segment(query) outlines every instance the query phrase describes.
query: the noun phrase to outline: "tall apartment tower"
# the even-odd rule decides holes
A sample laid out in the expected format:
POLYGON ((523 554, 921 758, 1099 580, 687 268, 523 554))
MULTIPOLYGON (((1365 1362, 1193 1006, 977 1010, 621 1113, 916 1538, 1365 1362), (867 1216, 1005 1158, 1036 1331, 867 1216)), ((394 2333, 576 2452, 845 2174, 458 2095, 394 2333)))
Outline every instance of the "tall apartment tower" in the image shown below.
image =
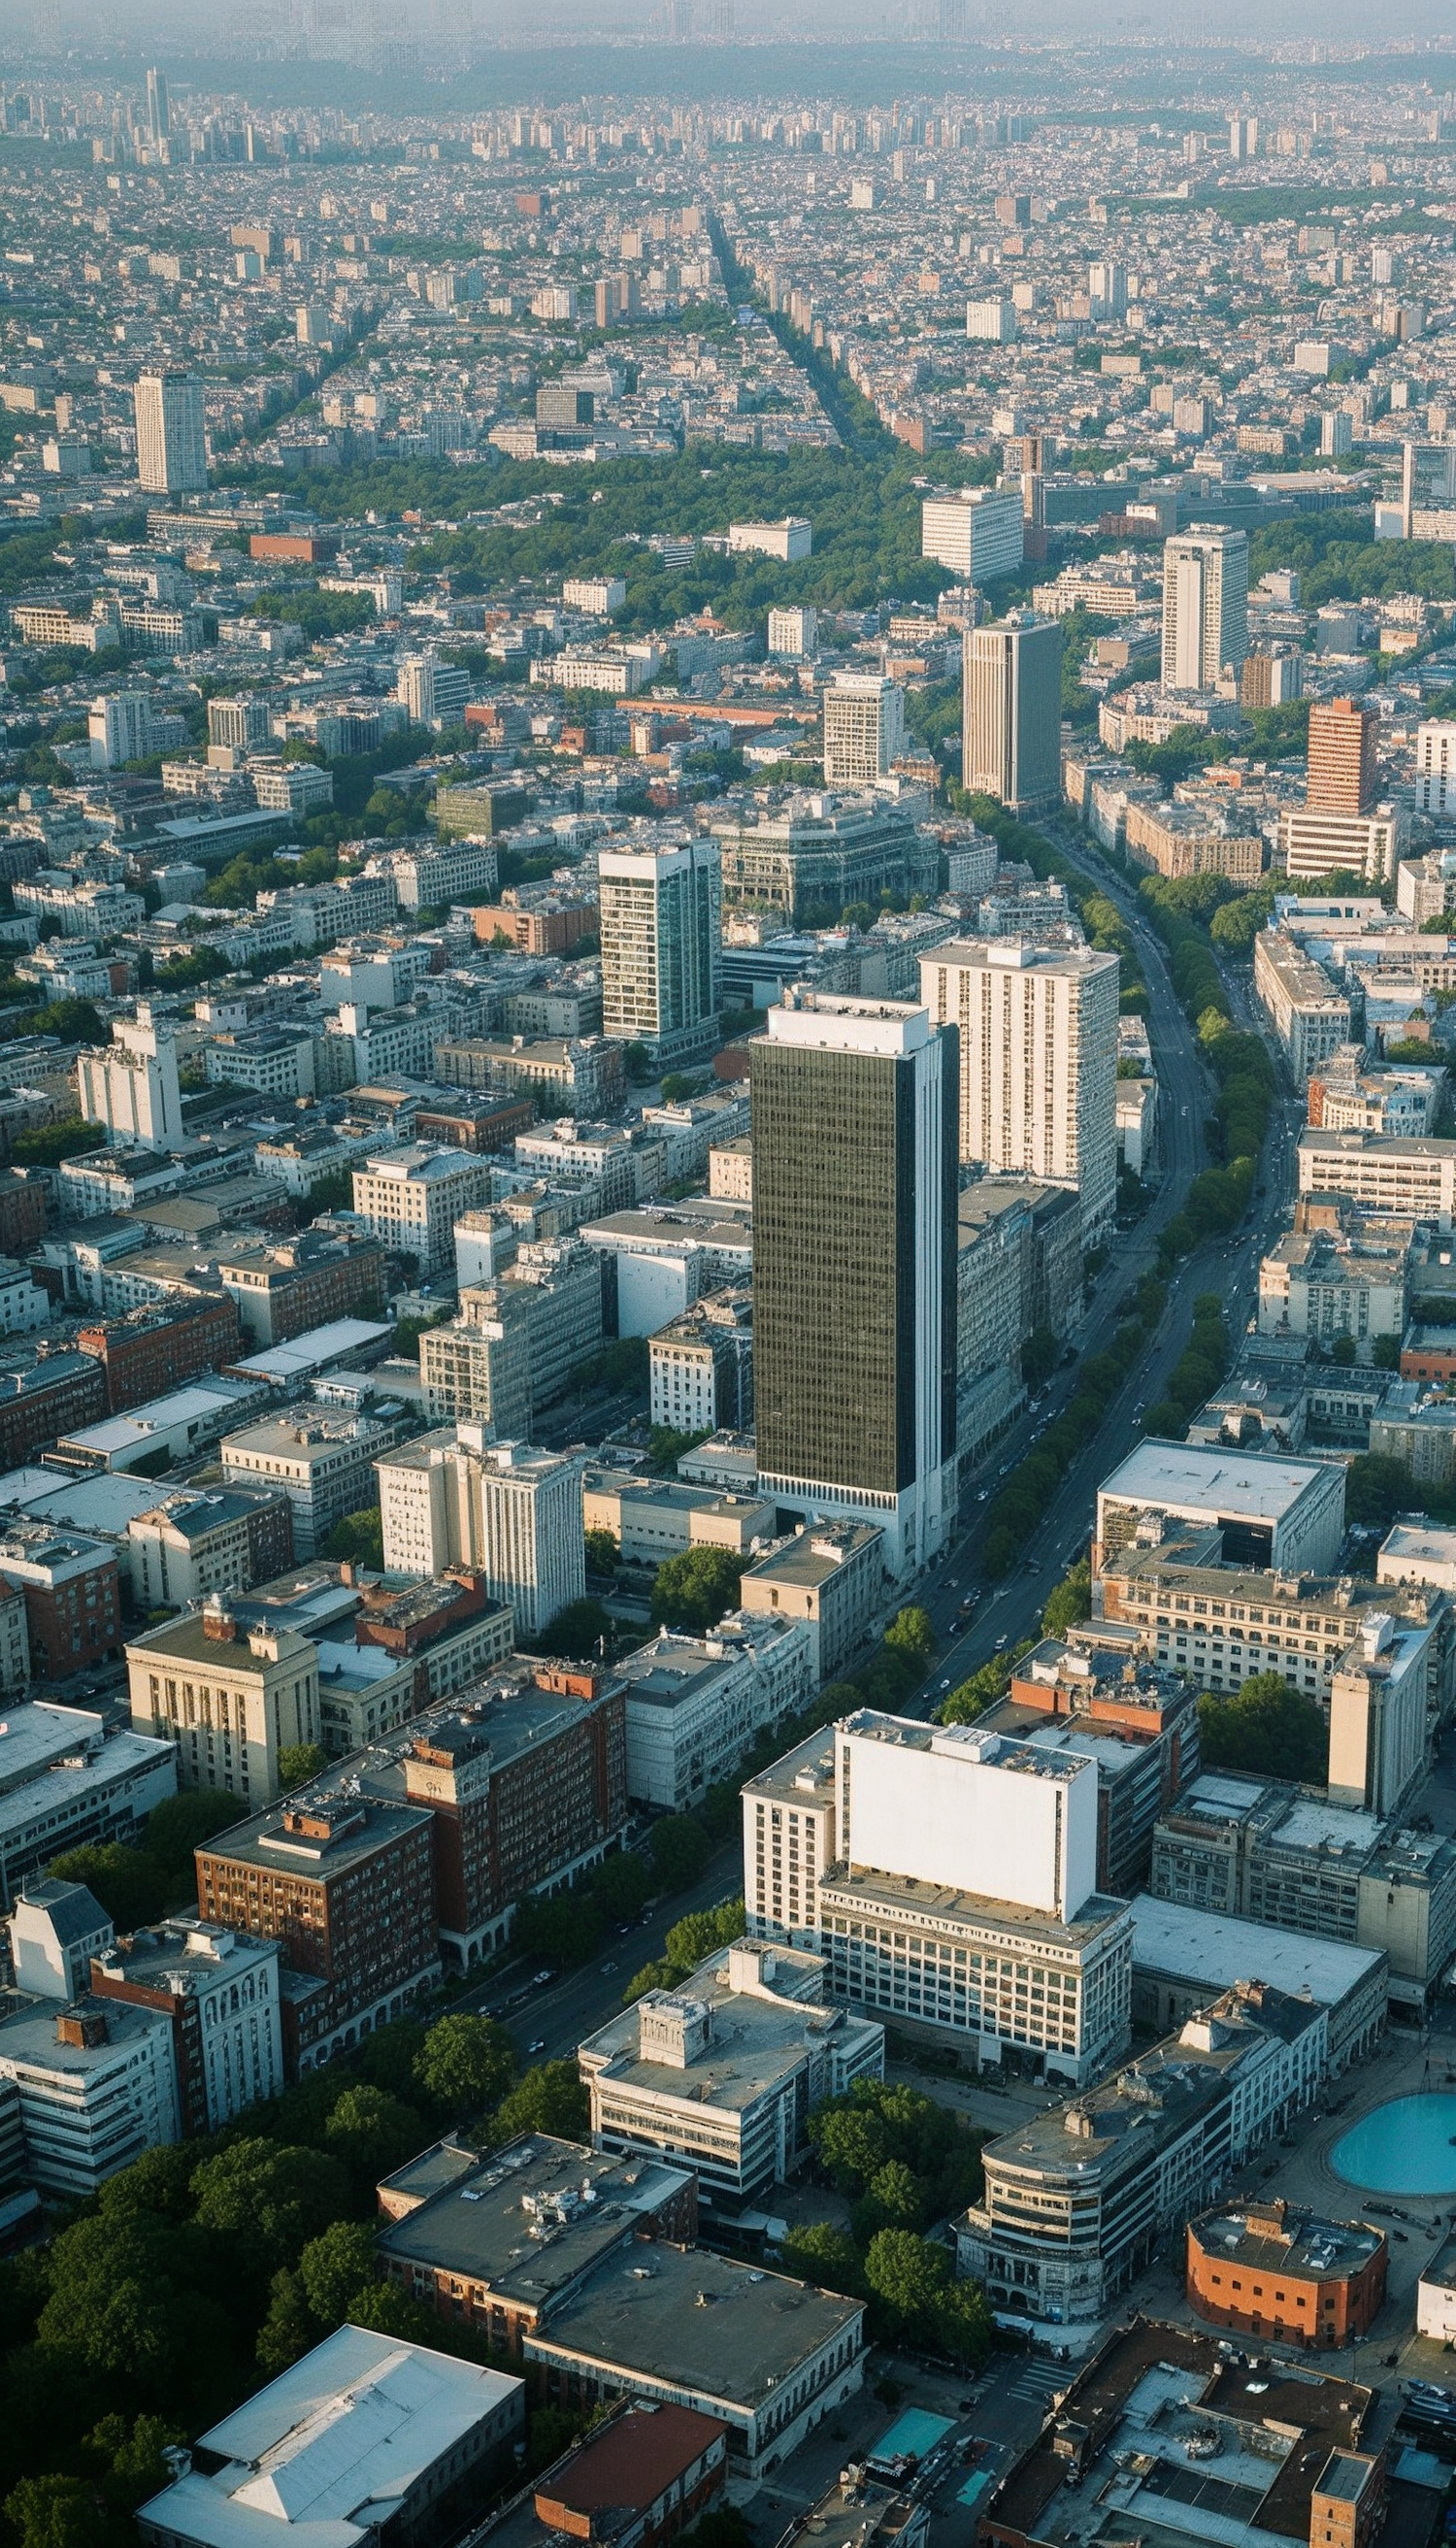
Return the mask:
POLYGON ((1120 967, 1117 956, 1083 948, 1059 952, 1011 938, 948 943, 921 960, 921 995, 935 1025, 958 1028, 960 1055, 959 1159, 1074 1189, 1081 1201, 1083 1245, 1092 1247, 1112 1231, 1117 1192, 1116 1091, 1120 967))
POLYGON ((146 134, 148 142, 154 147, 170 138, 170 117, 168 83, 165 75, 158 67, 150 67, 146 75, 146 134))
POLYGON ((540 1636, 560 1610, 585 1596, 585 1547, 581 1468, 576 1461, 510 1441, 487 1441, 478 1428, 458 1427, 461 1460, 470 1470, 469 1502, 478 1519, 479 1541, 469 1558, 483 1569, 494 1597, 511 1602, 517 1633, 540 1636))
POLYGON ((1059 801, 1062 632, 1058 622, 1015 611, 1003 621, 965 630, 963 641, 962 771, 966 787, 992 796, 1014 810, 1028 810, 1059 801))
POLYGON ((141 373, 135 390, 137 472, 142 491, 164 495, 204 492, 209 484, 202 383, 193 376, 169 369, 141 373))
POLYGON ((878 675, 838 674, 823 694, 823 755, 826 785, 870 784, 888 774, 896 756, 905 749, 904 694, 896 684, 878 675))
POLYGON ((139 1003, 135 1020, 122 1017, 113 1021, 111 1046, 81 1052, 77 1066, 81 1115, 87 1120, 104 1126, 111 1145, 168 1149, 183 1139, 182 1106, 173 1029, 169 1023, 155 1018, 148 1003, 139 1003))
POLYGON ((1244 531, 1217 527, 1175 535, 1164 544, 1164 570, 1161 680, 1165 691, 1202 691, 1212 689, 1226 666, 1238 671, 1248 652, 1247 621, 1248 550, 1244 531))
POLYGON ((958 1056, 956 1035, 911 1005, 790 990, 768 1014, 768 1034, 751 1046, 755 1167, 755 1345, 758 1459, 766 1493, 809 1515, 871 1521, 885 1532, 886 1563, 896 1574, 909 1575, 945 1544, 955 1521, 958 1056))
POLYGON ((710 836, 698 835, 677 845, 603 852, 598 864, 604 1035, 645 1045, 655 1064, 663 1070, 701 1059, 713 1050, 719 1036, 722 871, 720 846, 710 836))
POLYGON ((1415 784, 1415 807, 1421 813, 1449 814, 1456 811, 1456 722, 1442 719, 1430 719, 1421 721, 1417 729, 1415 784))
POLYGON ((1378 712, 1347 697, 1311 704, 1308 749, 1307 805, 1353 816, 1367 812, 1375 801, 1378 781, 1377 758, 1378 712))

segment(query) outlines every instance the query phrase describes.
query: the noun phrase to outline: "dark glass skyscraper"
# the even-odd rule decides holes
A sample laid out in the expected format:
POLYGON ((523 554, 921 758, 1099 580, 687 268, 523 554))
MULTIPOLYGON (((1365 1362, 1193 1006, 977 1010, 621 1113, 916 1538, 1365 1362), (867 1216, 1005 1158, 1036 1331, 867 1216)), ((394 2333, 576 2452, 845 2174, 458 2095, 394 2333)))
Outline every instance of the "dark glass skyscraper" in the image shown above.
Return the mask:
POLYGON ((956 1510, 956 1264, 958 1038, 916 1007, 803 992, 769 1012, 768 1035, 752 1046, 755 1186, 754 1201, 755 1385, 759 1468, 765 1487, 792 1507, 876 1521, 887 1533, 887 1563, 908 1574, 943 1543, 956 1510))

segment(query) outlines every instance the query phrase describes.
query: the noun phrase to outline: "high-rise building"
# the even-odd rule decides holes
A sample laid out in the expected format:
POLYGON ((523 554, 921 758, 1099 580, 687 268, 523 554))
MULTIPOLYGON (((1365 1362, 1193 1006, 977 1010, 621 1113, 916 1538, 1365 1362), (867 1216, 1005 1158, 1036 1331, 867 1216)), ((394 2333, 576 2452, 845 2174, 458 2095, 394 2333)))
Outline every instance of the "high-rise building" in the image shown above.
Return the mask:
POLYGON ((413 1256, 420 1276, 431 1276, 454 1266, 453 1223, 463 1212, 490 1204, 492 1172, 488 1160, 474 1153, 417 1144, 372 1154, 353 1174, 353 1213, 387 1247, 413 1256))
POLYGON ((1377 764, 1378 711, 1347 697, 1312 702, 1309 725, 1306 805, 1356 816, 1368 811, 1375 799, 1378 780, 1377 764))
POLYGON ((144 492, 166 495, 203 492, 209 483, 202 383, 194 377, 171 369, 142 372, 135 387, 137 473, 144 492))
POLYGON ((770 656, 799 660, 814 654, 817 644, 817 613, 813 605, 781 605, 771 609, 768 618, 768 649, 770 656))
POLYGON ((1212 690, 1226 666, 1238 671, 1247 653, 1247 536, 1242 530, 1214 527, 1175 535, 1164 544, 1161 686, 1170 691, 1212 690))
POLYGON ((945 1544, 956 1506, 956 1148, 958 1062, 956 1035, 909 1005, 790 990, 768 1014, 768 1034, 751 1047, 755 1138, 755 1332, 757 1440, 765 1493, 815 1515, 876 1521, 886 1533, 886 1562, 895 1573, 910 1573, 945 1544))
POLYGON ((823 754, 825 781, 828 785, 870 784, 887 774, 896 756, 905 749, 904 695, 897 685, 881 676, 839 673, 823 693, 823 754))
POLYGON ((182 1104, 172 1024, 155 1017, 149 1003, 138 1003, 135 1019, 120 1017, 113 1021, 111 1046, 81 1052, 77 1065, 80 1112, 88 1121, 105 1125, 109 1143, 121 1147, 170 1148, 183 1139, 182 1104))
POLYGON ((154 147, 170 138, 170 117, 168 84, 165 74, 153 65, 146 72, 146 135, 148 142, 154 147))
POLYGON ((386 1567, 392 1573, 418 1578, 437 1578, 448 1565, 463 1565, 482 1573, 493 1595, 511 1602, 518 1632, 537 1635, 563 1607, 585 1594, 585 1549, 581 1470, 576 1462, 512 1441, 494 1441, 483 1423, 460 1422, 394 1450, 378 1462, 386 1567))
POLYGON ((1418 812, 1444 814, 1456 811, 1456 722, 1444 719, 1422 720, 1417 729, 1415 776, 1415 805, 1418 812))
POLYGON ((1081 948, 1049 949, 1014 938, 948 943, 921 959, 921 995, 935 1023, 957 1026, 960 1046, 959 1155, 962 1160, 1075 1189, 1081 1201, 1083 1245, 1097 1245, 1112 1229, 1117 1194, 1117 1043, 1120 967, 1117 956, 1081 948))
POLYGON ((1127 267, 1119 261, 1093 261, 1089 268, 1089 297, 1094 318, 1124 318, 1128 312, 1129 282, 1127 267))
MULTIPOLYGON (((1021 494, 983 489, 963 489, 922 500, 922 556, 939 562, 966 580, 977 583, 993 577, 1019 571, 1024 561, 1024 514, 1021 494)), ((984 308, 1009 309, 1010 304, 967 305, 967 332, 991 333, 989 318, 972 329, 970 313, 984 308)), ((1004 341, 1004 328, 997 335, 1004 341)))
POLYGON ((91 763, 94 768, 115 769, 129 761, 148 759, 154 750, 154 702, 149 692, 127 690, 96 700, 89 711, 88 730, 91 763))
POLYGON ((697 835, 677 844, 602 852, 599 864, 603 1030, 606 1037, 643 1044, 660 1069, 703 1058, 718 1043, 722 871, 721 849, 712 837, 697 835))
POLYGON ((1003 621, 965 630, 963 641, 962 771, 965 785, 1020 810, 1057 802, 1060 792, 1060 680, 1062 633, 1058 622, 1015 611, 1003 621))

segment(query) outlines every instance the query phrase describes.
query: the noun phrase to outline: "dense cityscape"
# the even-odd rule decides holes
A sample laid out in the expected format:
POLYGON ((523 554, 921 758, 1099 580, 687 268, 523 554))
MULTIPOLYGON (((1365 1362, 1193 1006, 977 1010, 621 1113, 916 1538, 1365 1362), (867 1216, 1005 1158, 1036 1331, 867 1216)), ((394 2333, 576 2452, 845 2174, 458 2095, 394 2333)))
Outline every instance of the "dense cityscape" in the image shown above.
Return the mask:
POLYGON ((1442 2548, 1456 2537, 1456 47, 1424 31, 993 30, 953 0, 884 28, 762 25, 724 0, 487 34, 468 1, 278 0, 215 27, 46 0, 0 47, 0 2548, 1442 2548))

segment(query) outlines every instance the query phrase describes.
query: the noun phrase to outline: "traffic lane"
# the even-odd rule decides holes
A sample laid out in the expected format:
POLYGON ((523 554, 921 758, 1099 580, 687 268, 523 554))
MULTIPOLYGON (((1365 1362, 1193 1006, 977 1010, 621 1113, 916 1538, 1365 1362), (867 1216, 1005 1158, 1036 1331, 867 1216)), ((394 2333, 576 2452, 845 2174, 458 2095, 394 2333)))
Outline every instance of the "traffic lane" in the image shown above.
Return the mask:
POLYGON ((522 1956, 512 1968, 495 1973, 452 1999, 451 2008, 499 2015, 511 2034, 523 2058, 542 2060, 574 2053, 580 2042, 620 2008, 622 1992, 634 1972, 663 1956, 668 1931, 688 1914, 734 1899, 741 1890, 741 1846, 736 1840, 716 1852, 699 1883, 667 1900, 624 1936, 614 1931, 589 1962, 560 1973, 552 1982, 533 1990, 520 2008, 508 2008, 505 2003, 529 1981, 532 1960, 522 1956))

